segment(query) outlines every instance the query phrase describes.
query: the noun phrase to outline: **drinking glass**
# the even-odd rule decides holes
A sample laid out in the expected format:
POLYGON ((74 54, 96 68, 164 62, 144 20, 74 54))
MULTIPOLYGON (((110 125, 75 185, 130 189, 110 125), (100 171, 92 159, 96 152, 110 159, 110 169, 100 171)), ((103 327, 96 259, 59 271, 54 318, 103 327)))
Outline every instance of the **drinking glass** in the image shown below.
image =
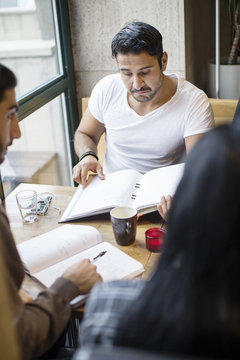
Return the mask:
POLYGON ((33 223, 37 221, 38 220, 37 213, 37 192, 33 190, 22 190, 16 194, 16 198, 18 206, 23 222, 27 224, 33 223))

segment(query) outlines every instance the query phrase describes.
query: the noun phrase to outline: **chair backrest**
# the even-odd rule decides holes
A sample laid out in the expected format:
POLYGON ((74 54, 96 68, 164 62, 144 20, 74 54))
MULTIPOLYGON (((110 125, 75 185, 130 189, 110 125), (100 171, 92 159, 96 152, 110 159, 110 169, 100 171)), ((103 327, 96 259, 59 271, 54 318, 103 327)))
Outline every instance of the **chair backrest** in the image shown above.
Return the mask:
POLYGON ((231 123, 233 119, 238 100, 226 99, 220 99, 210 98, 210 103, 212 107, 214 113, 215 125, 216 126, 226 123, 231 123))
POLYGON ((240 125, 240 98, 239 98, 235 112, 234 116, 233 121, 232 121, 234 125, 236 124, 240 125))
MULTIPOLYGON (((104 133, 100 140, 98 146, 98 153, 99 161, 102 165, 105 155, 106 148, 105 139, 105 135, 104 133)), ((82 117, 85 112, 88 106, 88 103, 89 97, 85 97, 83 98, 82 99, 82 117)))
POLYGON ((85 112, 88 106, 88 103, 89 97, 86 97, 82 98, 82 117, 85 112))

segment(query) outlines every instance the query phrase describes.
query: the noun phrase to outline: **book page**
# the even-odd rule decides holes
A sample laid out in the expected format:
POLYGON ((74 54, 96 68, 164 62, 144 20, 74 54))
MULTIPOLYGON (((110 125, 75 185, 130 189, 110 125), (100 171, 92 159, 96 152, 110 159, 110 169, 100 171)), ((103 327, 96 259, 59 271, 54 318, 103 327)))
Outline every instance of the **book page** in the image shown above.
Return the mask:
POLYGON ((101 235, 97 229, 91 226, 66 224, 68 225, 59 226, 55 229, 17 245, 20 256, 23 262, 32 275, 33 274, 56 263, 72 256, 102 241, 101 235))
POLYGON ((160 202, 161 196, 174 195, 178 184, 182 176, 184 168, 184 164, 178 164, 152 170, 144 174, 142 177, 141 185, 138 192, 137 197, 135 201, 135 207, 138 209, 151 206, 160 202))
POLYGON ((105 176, 105 180, 101 180, 96 176, 84 190, 80 184, 79 186, 63 215, 61 221, 73 218, 76 218, 81 215, 92 214, 97 211, 106 209, 110 209, 116 206, 128 205, 128 203, 132 193, 132 189, 135 184, 136 179, 143 176, 136 171, 129 169, 107 174, 105 176))
POLYGON ((53 265, 42 271, 35 273, 34 276, 36 278, 47 287, 51 286, 54 281, 71 265, 80 261, 83 259, 87 258, 91 260, 98 255, 101 251, 107 251, 103 256, 98 258, 94 263, 97 267, 97 271, 102 275, 103 281, 107 281, 133 277, 144 271, 142 264, 136 260, 126 254, 122 251, 107 242, 101 242, 93 247, 88 249, 65 260, 60 263, 53 265))

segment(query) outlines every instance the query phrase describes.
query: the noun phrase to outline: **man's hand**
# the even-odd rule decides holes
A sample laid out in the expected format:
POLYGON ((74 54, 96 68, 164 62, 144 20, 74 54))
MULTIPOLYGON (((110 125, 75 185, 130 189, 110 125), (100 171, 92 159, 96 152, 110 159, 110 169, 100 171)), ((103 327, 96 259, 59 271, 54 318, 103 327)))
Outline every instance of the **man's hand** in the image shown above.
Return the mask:
POLYGON ((100 179, 104 180, 103 170, 101 165, 100 164, 94 156, 89 155, 82 159, 73 169, 73 180, 80 184, 85 188, 87 185, 87 180, 88 172, 91 171, 97 174, 100 179))
POLYGON ((172 196, 169 195, 165 198, 163 195, 161 198, 161 203, 157 205, 157 208, 159 213, 164 220, 167 221, 170 208, 171 208, 172 202, 172 196))
POLYGON ((28 292, 21 288, 22 289, 19 289, 18 293, 23 303, 28 303, 33 301, 33 298, 32 297, 28 292))
POLYGON ((103 280, 100 274, 96 272, 96 266, 91 263, 89 259, 84 259, 79 263, 75 264, 70 267, 63 273, 62 277, 66 278, 72 281, 79 288, 80 294, 87 294, 95 284, 103 280))

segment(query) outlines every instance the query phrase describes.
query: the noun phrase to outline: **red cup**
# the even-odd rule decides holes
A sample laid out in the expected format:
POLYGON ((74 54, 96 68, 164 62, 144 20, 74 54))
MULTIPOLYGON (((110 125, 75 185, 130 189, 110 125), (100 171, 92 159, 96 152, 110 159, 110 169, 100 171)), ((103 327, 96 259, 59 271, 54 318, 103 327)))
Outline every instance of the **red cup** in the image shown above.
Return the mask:
POLYGON ((164 240, 164 238, 166 234, 166 230, 165 230, 161 228, 149 228, 145 233, 146 243, 146 247, 149 251, 154 252, 161 252, 163 248, 164 240))

